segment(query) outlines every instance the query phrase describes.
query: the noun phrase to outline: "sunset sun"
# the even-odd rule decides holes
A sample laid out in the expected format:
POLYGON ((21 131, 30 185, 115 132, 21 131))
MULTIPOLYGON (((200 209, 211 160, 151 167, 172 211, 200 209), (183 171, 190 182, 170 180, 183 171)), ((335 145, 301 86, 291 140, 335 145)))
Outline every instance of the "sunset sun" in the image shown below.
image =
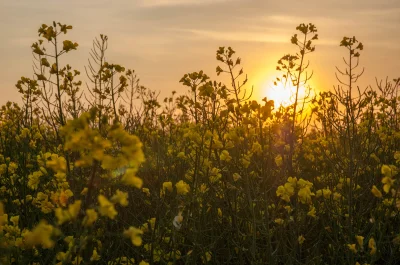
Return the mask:
MULTIPOLYGON (((289 84, 289 82, 285 84, 280 82, 275 85, 273 81, 269 81, 271 82, 266 82, 262 89, 263 89, 263 94, 266 96, 268 100, 273 100, 275 104, 275 107, 279 107, 281 105, 285 107, 286 107, 294 103, 295 99, 296 87, 291 84, 289 84)), ((300 98, 304 98, 306 89, 302 86, 299 89, 299 93, 298 97, 300 98)))

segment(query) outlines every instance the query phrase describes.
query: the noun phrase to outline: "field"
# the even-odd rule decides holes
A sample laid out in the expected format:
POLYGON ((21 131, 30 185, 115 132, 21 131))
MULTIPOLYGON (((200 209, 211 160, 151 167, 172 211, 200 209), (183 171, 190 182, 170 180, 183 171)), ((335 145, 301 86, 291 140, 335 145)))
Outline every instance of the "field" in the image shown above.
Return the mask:
POLYGON ((72 26, 59 23, 42 24, 38 31, 39 40, 31 45, 34 62, 34 78, 22 77, 16 85, 22 99, 20 104, 9 102, 0 108, 0 264, 314 264, 398 264, 400 259, 400 183, 398 179, 400 160, 400 117, 399 96, 400 78, 383 80, 364 89, 357 86, 358 79, 363 73, 361 59, 364 45, 354 37, 345 37, 336 44, 346 60, 337 69, 338 85, 329 91, 316 92, 308 84, 312 77, 308 57, 318 43, 317 25, 300 23, 291 39, 295 53, 285 55, 278 61, 277 68, 281 73, 274 84, 278 87, 292 86, 290 104, 283 105, 268 99, 252 100, 252 89, 241 65, 241 59, 231 47, 219 47, 216 52, 216 74, 229 80, 227 84, 213 80, 202 71, 184 74, 179 83, 187 88, 187 93, 182 95, 175 92, 163 100, 158 99, 158 92, 141 85, 135 71, 105 60, 108 38, 103 34, 94 40, 85 74, 63 63, 80 45, 68 39, 72 26))

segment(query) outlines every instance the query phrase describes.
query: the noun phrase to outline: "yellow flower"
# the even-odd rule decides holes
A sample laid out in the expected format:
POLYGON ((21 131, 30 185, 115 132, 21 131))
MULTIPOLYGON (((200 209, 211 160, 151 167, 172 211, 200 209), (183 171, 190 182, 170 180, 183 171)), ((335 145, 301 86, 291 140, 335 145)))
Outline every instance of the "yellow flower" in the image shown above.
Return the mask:
POLYGON ((311 196, 315 195, 312 193, 309 186, 305 186, 305 187, 300 189, 298 192, 298 196, 300 200, 303 204, 310 203, 311 201, 311 196))
POLYGON ((174 191, 173 190, 173 187, 172 182, 164 182, 163 185, 163 191, 168 190, 170 192, 174 191))
POLYGON ((370 255, 374 255, 375 254, 377 249, 376 248, 376 243, 373 237, 372 237, 369 239, 368 246, 371 250, 370 251, 370 255))
POLYGON ((142 240, 141 236, 143 233, 143 231, 137 228, 131 226, 129 229, 124 231, 124 236, 125 236, 131 239, 132 244, 135 246, 139 246, 142 244, 142 240))
POLYGON ((40 245, 44 248, 46 249, 51 248, 54 246, 54 242, 51 238, 52 235, 55 231, 54 227, 50 225, 45 221, 41 221, 31 232, 29 231, 25 233, 24 238, 27 245, 32 247, 35 246, 40 245))
POLYGON ((34 172, 28 176, 28 187, 34 190, 36 190, 38 187, 40 181, 40 177, 44 176, 42 175, 44 174, 40 171, 35 171, 37 172, 34 172))
POLYGON ((78 215, 80 210, 81 205, 81 201, 79 200, 78 200, 73 203, 74 204, 69 205, 68 210, 69 215, 70 213, 71 219, 75 219, 78 215))
POLYGON ((6 225, 8 221, 8 216, 6 213, 5 215, 4 206, 2 202, 0 202, 0 232, 2 231, 2 227, 5 223, 6 225))
POLYGON ((182 180, 180 181, 179 182, 175 184, 177 190, 177 194, 181 195, 185 195, 190 192, 190 186, 182 180))
POLYGON ((140 265, 149 265, 149 263, 142 260, 139 264, 140 265))
POLYGON ((19 216, 14 216, 10 218, 10 220, 13 224, 14 226, 18 226, 19 220, 19 216))
POLYGON ((147 188, 142 188, 142 192, 145 193, 149 198, 150 196, 150 190, 147 188))
POLYGON ((305 240, 305 239, 303 235, 301 235, 298 237, 298 241, 301 246, 304 242, 305 240))
POLYGON ((284 220, 280 218, 277 218, 273 221, 276 223, 280 225, 282 225, 284 222, 284 220))
POLYGON ((86 211, 86 215, 84 219, 83 224, 85 226, 90 226, 97 220, 98 216, 97 212, 93 209, 87 209, 86 211))
POLYGON ((223 150, 220 155, 220 159, 221 161, 225 161, 227 162, 231 161, 232 158, 227 150, 223 150))
POLYGON ((118 203, 122 206, 127 206, 128 204, 128 193, 117 190, 115 194, 111 199, 112 202, 114 203, 118 203))
POLYGON ((356 244, 347 244, 348 248, 354 253, 357 253, 356 244))
POLYGON ((275 162, 278 167, 282 166, 283 164, 283 159, 281 155, 279 155, 275 157, 275 162))
POLYGON ((387 177, 382 178, 382 183, 384 184, 383 189, 385 193, 388 193, 389 192, 391 187, 395 181, 395 180, 391 178, 386 176, 387 177))
POLYGON ((96 247, 95 249, 94 247, 92 255, 90 259, 90 261, 96 261, 100 260, 100 256, 98 255, 96 247))
POLYGON ((380 198, 382 198, 382 194, 378 188, 377 188, 374 184, 371 190, 371 191, 375 197, 380 198))
POLYGON ((309 212, 308 211, 307 215, 315 218, 316 216, 316 210, 314 206, 311 206, 309 212))
POLYGON ((241 177, 238 173, 234 173, 233 175, 233 179, 235 182, 241 178, 241 177))
POLYGON ((396 171, 395 167, 392 167, 388 165, 383 165, 381 168, 381 173, 385 176, 390 178, 391 177, 395 175, 396 171))
POLYGON ((355 236, 359 246, 360 246, 361 249, 363 247, 363 243, 364 237, 362 236, 355 236))
POLYGON ((144 181, 140 178, 136 176, 135 177, 136 170, 132 168, 128 168, 123 176, 121 180, 124 184, 135 187, 139 189, 142 188, 143 182, 144 181))
POLYGON ((86 187, 81 191, 81 195, 86 195, 88 191, 88 188, 86 187))
POLYGON ((117 212, 114 207, 113 203, 112 203, 104 196, 99 194, 98 199, 100 205, 99 212, 102 216, 106 216, 110 218, 110 219, 114 219, 117 214, 117 212))

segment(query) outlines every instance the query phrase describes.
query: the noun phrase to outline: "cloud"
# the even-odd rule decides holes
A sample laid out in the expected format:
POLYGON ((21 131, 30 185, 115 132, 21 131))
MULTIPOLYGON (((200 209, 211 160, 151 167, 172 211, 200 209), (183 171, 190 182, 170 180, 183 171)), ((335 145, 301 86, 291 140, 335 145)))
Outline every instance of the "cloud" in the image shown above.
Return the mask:
POLYGON ((287 35, 272 34, 260 32, 242 31, 215 31, 211 30, 189 29, 170 29, 170 30, 184 33, 185 34, 190 34, 195 37, 207 39, 220 40, 227 41, 254 42, 277 43, 286 43, 289 41, 287 35))
POLYGON ((233 0, 140 0, 139 2, 139 6, 148 8, 161 7, 175 6, 190 5, 209 5, 222 3, 224 2, 231 1, 233 0))

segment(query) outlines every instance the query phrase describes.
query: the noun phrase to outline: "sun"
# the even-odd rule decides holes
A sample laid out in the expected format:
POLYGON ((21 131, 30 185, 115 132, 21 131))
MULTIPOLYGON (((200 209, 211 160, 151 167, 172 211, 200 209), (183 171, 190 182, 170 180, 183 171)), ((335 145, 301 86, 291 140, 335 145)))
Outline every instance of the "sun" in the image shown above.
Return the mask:
MULTIPOLYGON (((291 84, 288 84, 291 82, 283 83, 279 82, 275 85, 273 81, 266 83, 263 88, 264 92, 263 94, 267 97, 268 100, 273 100, 275 104, 275 107, 283 106, 286 107, 294 103, 295 99, 296 89, 296 87, 291 84)), ((298 97, 300 98, 304 97, 305 93, 305 89, 304 87, 300 87, 298 97)))

